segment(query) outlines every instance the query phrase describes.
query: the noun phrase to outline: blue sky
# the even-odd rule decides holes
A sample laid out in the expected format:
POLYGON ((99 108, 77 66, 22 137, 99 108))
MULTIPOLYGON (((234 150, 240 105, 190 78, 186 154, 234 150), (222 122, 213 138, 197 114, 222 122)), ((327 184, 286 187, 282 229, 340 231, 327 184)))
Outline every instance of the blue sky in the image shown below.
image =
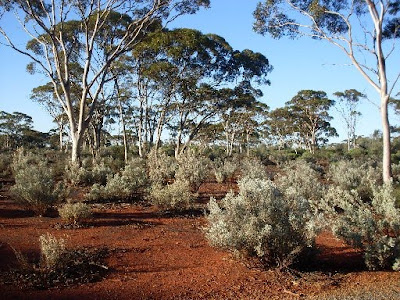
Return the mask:
MULTIPOLYGON (((254 0, 241 1, 237 0, 212 0, 210 9, 200 11, 197 15, 184 16, 173 22, 169 27, 181 27, 194 28, 206 33, 214 33, 222 36, 230 43, 232 47, 239 50, 248 49, 262 53, 268 58, 274 69, 270 75, 271 86, 262 87, 264 94, 262 100, 272 108, 283 106, 285 102, 290 100, 297 92, 303 89, 323 90, 331 97, 334 92, 354 88, 368 95, 371 100, 378 104, 378 93, 372 89, 353 66, 349 65, 349 60, 336 48, 324 42, 311 40, 306 38, 295 40, 284 39, 276 40, 256 34, 252 30, 253 18, 252 14, 258 1, 254 0)), ((26 71, 26 64, 30 61, 23 56, 4 46, 0 46, 0 80, 1 84, 0 93, 0 109, 8 112, 19 111, 32 115, 36 130, 47 131, 54 127, 51 118, 43 108, 29 99, 32 88, 47 82, 46 78, 39 75, 31 76, 26 71)), ((380 129, 381 125, 378 108, 366 100, 359 109, 363 115, 358 126, 357 134, 369 135, 376 129, 380 129)), ((333 109, 332 114, 335 118, 333 124, 339 132, 340 138, 333 141, 345 139, 344 124, 333 109)))

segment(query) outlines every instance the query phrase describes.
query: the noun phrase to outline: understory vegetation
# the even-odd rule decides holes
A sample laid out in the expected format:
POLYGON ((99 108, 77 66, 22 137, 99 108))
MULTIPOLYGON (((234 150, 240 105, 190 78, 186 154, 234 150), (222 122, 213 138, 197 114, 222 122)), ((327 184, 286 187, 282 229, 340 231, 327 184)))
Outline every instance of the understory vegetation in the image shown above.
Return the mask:
MULTIPOLYGON (((64 223, 81 226, 92 219, 92 203, 99 202, 132 201, 155 205, 162 211, 181 212, 194 209, 206 210, 208 225, 205 229, 205 234, 211 245, 227 250, 242 258, 256 258, 267 268, 286 268, 309 261, 316 252, 315 239, 321 231, 331 231, 335 236, 363 253, 366 267, 371 270, 391 269, 400 271, 400 237, 399 184, 396 179, 391 184, 382 184, 381 165, 372 157, 332 156, 327 149, 310 158, 302 153, 275 162, 276 150, 260 151, 252 156, 236 154, 231 157, 217 154, 219 151, 206 151, 194 147, 188 149, 177 158, 166 148, 150 151, 146 158, 133 157, 124 163, 123 157, 107 151, 100 157, 91 160, 89 155, 80 166, 69 165, 67 161, 57 162, 51 152, 27 152, 23 148, 8 156, 9 164, 3 170, 11 169, 15 183, 11 190, 14 198, 27 208, 40 215, 45 215, 51 208, 58 213, 64 223), (211 198, 207 206, 201 206, 197 201, 203 182, 214 182, 218 184, 239 187, 228 192, 222 200, 211 198)), ((41 236, 42 250, 41 266, 30 270, 48 269, 59 265, 57 253, 64 253, 65 249, 61 240, 41 236), (47 253, 46 244, 51 250, 47 253)), ((396 175, 398 165, 392 165, 396 175)))

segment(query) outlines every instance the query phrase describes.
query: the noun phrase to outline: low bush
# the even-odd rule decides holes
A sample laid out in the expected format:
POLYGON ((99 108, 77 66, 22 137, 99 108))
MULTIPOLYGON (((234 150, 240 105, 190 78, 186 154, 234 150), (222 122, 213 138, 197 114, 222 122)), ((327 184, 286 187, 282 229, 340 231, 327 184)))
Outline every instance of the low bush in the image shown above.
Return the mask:
POLYGON ((214 168, 214 174, 217 182, 220 183, 224 182, 227 179, 233 176, 235 172, 238 168, 238 164, 234 162, 231 160, 226 159, 224 160, 220 160, 214 161, 214 165, 213 170, 214 168))
POLYGON ((111 168, 106 165, 103 160, 95 163, 91 166, 87 163, 82 163, 82 166, 73 163, 66 166, 65 174, 65 178, 67 182, 73 185, 81 185, 88 186, 96 183, 101 185, 105 185, 107 181, 107 177, 112 174, 111 168))
POLYGON ((259 159, 255 158, 246 158, 242 160, 241 161, 240 166, 241 176, 242 178, 247 177, 247 178, 260 179, 264 179, 268 178, 268 175, 265 167, 259 159))
POLYGON ((343 160, 330 165, 327 175, 328 180, 332 181, 336 185, 346 190, 356 190, 360 196, 364 199, 371 199, 373 192, 371 187, 381 182, 381 171, 377 167, 373 167, 371 163, 366 162, 362 162, 355 160, 349 161, 343 160))
POLYGON ((308 202, 301 197, 289 198, 282 194, 271 181, 257 178, 245 177, 239 181, 239 194, 235 195, 231 192, 218 204, 215 199, 211 199, 208 208, 210 212, 207 217, 209 225, 206 231, 207 238, 212 245, 231 250, 238 251, 247 255, 258 257, 266 266, 283 268, 290 265, 307 252, 312 249, 316 233, 313 219, 308 202))
POLYGON ((146 168, 146 164, 144 160, 139 158, 134 158, 127 164, 120 174, 109 175, 107 179, 107 183, 104 187, 98 184, 93 185, 91 191, 86 197, 89 200, 95 201, 99 200, 110 199, 127 199, 140 192, 147 186, 148 182, 148 177, 146 168))
POLYGON ((322 198, 323 194, 324 188, 320 181, 321 179, 321 173, 315 170, 316 167, 302 160, 291 162, 285 165, 283 169, 283 174, 276 177, 275 181, 274 181, 280 191, 281 191, 288 197, 301 197, 309 201, 312 206, 322 198))
POLYGON ((148 155, 147 160, 147 167, 149 171, 149 178, 151 183, 154 184, 164 185, 170 180, 174 178, 178 166, 176 161, 174 157, 168 156, 166 153, 159 150, 157 151, 152 149, 148 155))
POLYGON ((153 204, 157 205, 161 208, 165 210, 175 210, 180 211, 189 209, 193 203, 196 195, 191 192, 190 185, 188 181, 181 180, 177 180, 171 184, 168 184, 164 186, 159 184, 152 184, 149 194, 151 200, 153 204))
POLYGON ((90 205, 86 204, 82 202, 78 202, 74 203, 68 202, 60 207, 58 210, 60 217, 64 220, 70 223, 77 224, 82 222, 82 221, 91 217, 92 213, 90 205))
POLYGON ((334 186, 329 189, 324 198, 324 208, 327 216, 330 221, 329 225, 336 236, 344 240, 350 245, 356 248, 363 250, 366 265, 370 270, 389 269, 400 270, 400 211, 396 206, 396 199, 391 185, 385 185, 383 186, 373 186, 373 192, 372 201, 364 202, 358 194, 356 190, 346 190, 338 186, 334 186))
POLYGON ((11 154, 7 153, 0 153, 0 177, 4 177, 2 178, 8 177, 12 175, 12 158, 11 154))
POLYGON ((209 159, 201 154, 200 152, 193 149, 189 149, 178 157, 178 167, 175 176, 176 180, 182 182, 187 181, 193 190, 197 191, 200 186, 204 181, 210 173, 210 165, 211 163, 209 159))
POLYGON ((48 164, 44 161, 40 161, 40 158, 29 154, 25 155, 19 152, 14 158, 13 164, 15 183, 11 190, 15 198, 23 205, 40 215, 44 215, 48 209, 66 197, 68 191, 60 184, 56 184, 52 171, 48 164))
POLYGON ((22 287, 27 288, 45 289, 53 287, 57 287, 99 281, 106 273, 108 268, 104 263, 104 259, 107 254, 106 249, 67 249, 65 241, 48 233, 39 237, 41 258, 39 262, 31 261, 19 251, 14 250, 17 258, 20 265, 18 269, 12 270, 7 273, 5 284, 16 285, 20 288, 22 287))

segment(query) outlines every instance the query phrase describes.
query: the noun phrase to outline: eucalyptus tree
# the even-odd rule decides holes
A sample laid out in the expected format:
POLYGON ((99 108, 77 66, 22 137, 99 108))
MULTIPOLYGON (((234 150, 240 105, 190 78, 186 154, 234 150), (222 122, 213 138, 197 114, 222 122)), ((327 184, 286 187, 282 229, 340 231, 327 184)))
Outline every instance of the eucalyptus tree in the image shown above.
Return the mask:
POLYGON ((301 139, 301 140, 311 153, 314 153, 320 143, 326 143, 328 137, 337 136, 336 130, 331 126, 330 122, 332 118, 329 114, 329 109, 336 103, 332 100, 328 99, 326 93, 322 91, 302 90, 288 102, 286 104, 290 113, 289 115, 293 125, 294 133, 298 135, 301 139))
POLYGON ((274 0, 274 1, 266 0, 259 3, 254 13, 255 19, 254 29, 261 34, 268 34, 274 38, 305 36, 325 41, 340 49, 350 60, 354 66, 371 86, 378 92, 380 99, 380 109, 383 133, 383 177, 385 182, 389 182, 392 178, 391 165, 390 128, 388 114, 388 103, 400 77, 400 73, 396 63, 390 63, 390 59, 396 51, 398 37, 400 2, 400 0, 274 0))
POLYGON ((97 106, 100 94, 105 84, 113 79, 110 73, 111 66, 119 57, 132 50, 136 45, 152 28, 155 23, 171 20, 182 14, 195 13, 200 7, 209 5, 209 0, 74 0, 70 1, 60 0, 13 0, 8 3, 9 7, 3 8, 2 13, 13 13, 22 30, 31 39, 28 43, 26 49, 20 47, 12 33, 8 32, 4 25, 0 23, 0 32, 4 39, 4 43, 18 52, 30 58, 33 63, 29 65, 30 70, 36 70, 46 75, 53 85, 56 96, 68 118, 72 141, 72 151, 71 158, 73 162, 79 162, 81 148, 84 135, 97 106), (79 85, 81 90, 79 98, 73 98, 72 94, 71 67, 75 63, 81 68, 80 81, 79 85), (91 103, 87 109, 88 98, 91 103))
POLYGON ((367 96, 354 89, 346 90, 343 92, 337 92, 333 94, 338 98, 338 100, 335 107, 340 114, 346 125, 347 133, 347 142, 348 150, 355 149, 356 133, 356 127, 358 119, 361 114, 357 109, 361 99, 367 96))
POLYGON ((5 149, 12 149, 23 145, 25 139, 25 135, 31 132, 33 128, 33 122, 32 117, 24 113, 18 112, 8 113, 4 111, 0 111, 0 136, 2 136, 3 143, 2 143, 5 149))
POLYGON ((293 120, 291 113, 287 106, 284 107, 276 108, 269 113, 267 122, 268 134, 269 137, 272 142, 277 145, 279 150, 285 148, 287 144, 292 144, 292 147, 295 143, 293 133, 295 132, 293 120))

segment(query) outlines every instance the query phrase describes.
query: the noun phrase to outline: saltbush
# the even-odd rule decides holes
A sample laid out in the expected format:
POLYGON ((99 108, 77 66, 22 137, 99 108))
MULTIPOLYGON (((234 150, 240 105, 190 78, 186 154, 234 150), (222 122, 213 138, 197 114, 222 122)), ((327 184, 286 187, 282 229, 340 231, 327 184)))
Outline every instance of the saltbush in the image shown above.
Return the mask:
POLYGON ((347 190, 337 186, 333 186, 329 189, 324 198, 325 207, 324 208, 334 234, 345 241, 350 245, 356 248, 363 250, 366 265, 370 270, 389 269, 400 270, 400 212, 396 205, 396 199, 394 195, 392 185, 374 186, 373 191, 372 201, 364 202, 355 190, 347 190))
POLYGON ((210 173, 210 160, 197 151, 193 149, 189 149, 179 156, 177 160, 178 162, 178 167, 175 176, 176 180, 181 182, 188 181, 189 185, 193 190, 197 191, 200 186, 210 173))
POLYGON ((214 167, 213 167, 216 180, 218 183, 222 183, 228 178, 232 177, 237 169, 238 169, 238 164, 231 160, 227 159, 223 160, 218 160, 214 161, 214 167))
POLYGON ((44 161, 41 161, 39 157, 28 154, 18 153, 14 156, 13 165, 15 184, 11 190, 15 198, 22 204, 26 206, 37 214, 41 215, 45 214, 47 210, 67 196, 67 190, 60 184, 56 184, 52 171, 48 164, 44 161))
POLYGON ((12 173, 12 167, 11 169, 12 161, 12 156, 8 153, 0 153, 0 177, 7 177, 11 175, 12 173))
POLYGON ((171 184, 168 184, 164 186, 160 184, 153 184, 150 189, 149 195, 151 200, 153 204, 157 205, 164 210, 176 210, 178 211, 190 209, 197 196, 191 192, 191 188, 189 182, 185 180, 177 180, 171 184))
POLYGON ((275 182, 280 191, 281 191, 288 197, 301 197, 309 201, 312 205, 317 202, 321 199, 324 190, 323 186, 320 182, 321 177, 321 173, 315 170, 317 168, 303 160, 290 162, 284 166, 283 170, 283 174, 276 177, 275 182))
POLYGON ((112 169, 106 165, 104 161, 100 161, 96 162, 91 166, 85 159, 82 163, 82 167, 75 163, 67 164, 65 172, 65 180, 73 185, 82 185, 86 186, 91 185, 96 183, 101 185, 105 185, 107 181, 108 176, 112 175, 112 169))
POLYGON ((271 181, 264 179, 245 177, 239 180, 239 194, 235 195, 230 191, 219 205, 215 199, 211 199, 208 208, 210 212, 207 218, 209 225, 206 231, 206 236, 212 245, 226 249, 238 251, 247 255, 258 257, 266 266, 277 267, 285 267, 291 264, 303 254, 312 249, 316 233, 313 219, 308 202, 303 197, 293 198, 286 198, 271 181))
POLYGON ((178 166, 176 161, 174 157, 168 156, 166 153, 159 150, 152 149, 148 155, 147 160, 147 165, 149 172, 149 178, 152 184, 159 184, 163 185, 167 183, 167 182, 175 177, 175 173, 178 166))
POLYGON ((241 176, 242 178, 247 177, 247 178, 260 179, 264 179, 268 178, 268 174, 267 173, 265 167, 259 159, 255 158, 246 158, 242 160, 241 161, 240 166, 241 176))
POLYGON ((332 181, 336 185, 346 190, 356 190, 360 196, 364 199, 371 199, 373 192, 372 187, 380 182, 381 182, 381 172, 378 168, 374 167, 368 162, 362 162, 355 160, 349 161, 343 160, 330 165, 327 175, 328 180, 332 181))
POLYGON ((41 254, 42 265, 50 269, 54 268, 55 266, 60 260, 66 250, 65 242, 63 238, 58 239, 54 236, 49 233, 40 236, 39 238, 41 254))
POLYGON ((67 203, 66 203, 60 207, 58 209, 59 214, 62 219, 68 221, 66 222, 77 224, 84 220, 88 218, 92 215, 91 206, 82 202, 78 202, 74 203, 69 202, 67 203))
POLYGON ((147 186, 148 182, 148 177, 146 168, 146 164, 144 160, 140 158, 131 159, 119 175, 119 173, 112 176, 110 174, 107 178, 107 183, 104 187, 98 184, 93 185, 91 190, 89 194, 87 195, 87 199, 93 201, 107 199, 125 199, 129 198, 138 193, 147 186))

